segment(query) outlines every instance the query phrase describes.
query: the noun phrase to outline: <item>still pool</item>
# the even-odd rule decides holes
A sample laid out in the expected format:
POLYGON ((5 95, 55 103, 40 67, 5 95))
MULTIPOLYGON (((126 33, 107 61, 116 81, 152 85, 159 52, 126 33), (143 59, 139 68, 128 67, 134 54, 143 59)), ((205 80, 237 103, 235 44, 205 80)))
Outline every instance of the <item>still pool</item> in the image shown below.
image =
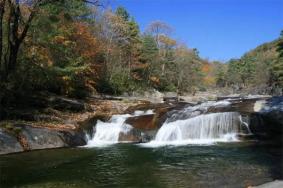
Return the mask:
POLYGON ((47 187, 56 187, 60 188, 69 187, 84 188, 107 187, 158 187, 162 188, 193 187, 210 187, 214 188, 225 187, 246 187, 250 185, 256 185, 282 178, 282 153, 280 148, 258 146, 252 143, 225 143, 207 146, 195 146, 189 145, 176 147, 170 146, 155 148, 147 148, 132 144, 118 144, 102 148, 80 148, 48 150, 36 151, 25 153, 0 156, 0 187, 32 187, 36 188, 47 187))

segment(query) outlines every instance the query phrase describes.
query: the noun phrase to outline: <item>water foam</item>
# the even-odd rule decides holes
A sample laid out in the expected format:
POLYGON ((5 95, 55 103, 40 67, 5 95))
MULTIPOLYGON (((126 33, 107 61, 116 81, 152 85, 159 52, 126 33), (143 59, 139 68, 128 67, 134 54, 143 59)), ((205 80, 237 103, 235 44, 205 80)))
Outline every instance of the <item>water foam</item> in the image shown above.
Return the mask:
POLYGON ((152 114, 153 112, 152 110, 149 110, 145 111, 135 111, 133 115, 129 114, 119 115, 113 115, 109 121, 107 122, 97 121, 97 123, 95 127, 94 128, 94 135, 88 135, 87 137, 88 141, 86 146, 84 147, 103 147, 119 143, 119 139, 120 133, 127 133, 133 129, 133 127, 132 126, 125 123, 126 119, 130 117, 138 116, 143 115, 152 114))
POLYGON ((156 136, 154 140, 148 143, 142 144, 143 146, 150 147, 157 147, 167 145, 178 145, 197 144, 202 145, 213 144, 219 142, 233 142, 238 141, 237 134, 241 132, 241 124, 240 114, 235 112, 226 112, 224 113, 217 113, 202 115, 196 117, 183 120, 179 120, 172 122, 167 122, 161 127, 156 136))

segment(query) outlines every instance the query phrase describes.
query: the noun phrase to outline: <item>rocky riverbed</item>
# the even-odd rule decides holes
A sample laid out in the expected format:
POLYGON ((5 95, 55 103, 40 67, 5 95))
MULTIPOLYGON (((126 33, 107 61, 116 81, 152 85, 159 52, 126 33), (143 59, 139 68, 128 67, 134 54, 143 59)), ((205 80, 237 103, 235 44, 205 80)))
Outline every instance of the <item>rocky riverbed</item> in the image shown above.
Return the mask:
POLYGON ((0 154, 4 154, 42 149, 82 146, 86 144, 88 140, 87 135, 93 135, 93 128, 98 120, 106 122, 115 114, 132 114, 136 111, 142 111, 151 110, 155 113, 142 115, 133 116, 126 119, 125 123, 130 125, 134 128, 126 134, 120 134, 119 141, 138 142, 147 142, 153 139, 156 133, 167 119, 175 117, 179 119, 185 119, 204 114, 224 112, 237 112, 241 114, 245 123, 249 124, 250 129, 257 139, 282 144, 283 112, 283 97, 268 97, 264 96, 248 97, 223 97, 219 98, 220 102, 206 101, 208 102, 192 102, 189 97, 183 97, 181 101, 173 96, 163 98, 167 102, 160 102, 161 99, 148 100, 135 98, 93 97, 83 101, 56 96, 52 96, 41 101, 32 101, 36 104, 41 104, 41 108, 37 109, 19 109, 10 111, 8 120, 0 122, 0 154))

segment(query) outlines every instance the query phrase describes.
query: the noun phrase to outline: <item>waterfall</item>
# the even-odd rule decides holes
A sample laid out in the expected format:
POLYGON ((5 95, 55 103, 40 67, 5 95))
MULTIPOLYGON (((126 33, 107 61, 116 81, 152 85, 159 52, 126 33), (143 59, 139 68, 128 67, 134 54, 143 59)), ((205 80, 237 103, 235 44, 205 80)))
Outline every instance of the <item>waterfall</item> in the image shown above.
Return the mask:
POLYGON ((200 104, 193 106, 188 106, 181 110, 174 110, 169 113, 167 121, 169 122, 173 122, 179 120, 184 120, 195 117, 199 116, 199 115, 207 113, 209 109, 214 108, 229 107, 231 104, 232 103, 226 100, 221 100, 223 101, 210 101, 204 102, 200 104))
POLYGON ((120 133, 126 133, 132 130, 133 128, 132 126, 125 123, 126 119, 130 117, 138 116, 142 115, 151 114, 154 112, 152 110, 149 110, 145 111, 135 111, 134 114, 114 115, 111 118, 108 122, 97 121, 97 122, 94 128, 94 134, 92 135, 88 135, 87 137, 88 141, 86 147, 101 147, 113 144, 119 143, 119 139, 120 133))
MULTIPOLYGON (((237 112, 228 112, 207 114, 209 108, 228 107, 231 103, 227 101, 219 101, 217 102, 208 102, 193 106, 189 106, 179 111, 171 111, 173 112, 162 126, 157 132, 154 139, 148 143, 142 144, 144 146, 152 147, 166 145, 175 145, 198 144, 212 144, 218 142, 231 142, 238 141, 238 135, 246 132, 250 133, 248 125, 242 118, 242 116, 237 112)), ((127 118, 132 117, 140 116, 153 113, 152 109, 147 111, 136 111, 132 114, 117 115, 113 115, 111 119, 106 122, 98 121, 94 128, 94 134, 88 136, 88 142, 86 147, 98 147, 118 143, 120 138, 121 141, 121 135, 130 135, 130 131, 135 130, 132 126, 125 123, 127 118)))
POLYGON ((183 120, 179 120, 172 122, 165 122, 158 132, 154 140, 143 145, 147 146, 173 145, 196 144, 211 144, 217 142, 226 142, 237 141, 237 133, 240 133, 241 129, 241 117, 239 113, 235 112, 226 112, 224 113, 216 113, 201 115, 191 118, 183 120))

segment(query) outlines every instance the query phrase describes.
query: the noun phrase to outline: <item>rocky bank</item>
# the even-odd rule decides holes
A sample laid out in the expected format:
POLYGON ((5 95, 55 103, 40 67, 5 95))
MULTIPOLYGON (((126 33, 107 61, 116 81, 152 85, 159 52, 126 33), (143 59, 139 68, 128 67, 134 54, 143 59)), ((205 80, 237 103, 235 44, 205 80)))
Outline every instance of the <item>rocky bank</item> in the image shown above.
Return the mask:
MULTIPOLYGON (((154 113, 152 114, 129 117, 125 123, 130 125, 134 128, 126 134, 119 134, 119 141, 136 142, 147 142, 153 139, 158 130, 167 118, 176 116, 180 119, 190 118, 198 115, 219 112, 239 112, 242 116, 244 121, 249 124, 252 132, 257 139, 271 141, 282 144, 283 123, 283 97, 267 97, 263 96, 243 98, 244 97, 237 97, 219 98, 219 100, 225 99, 225 101, 216 102, 212 106, 210 102, 199 102, 183 101, 181 102, 175 97, 164 98, 166 102, 160 103, 154 103, 143 99, 115 98, 104 98, 94 97, 83 101, 56 96, 53 96, 47 99, 44 99, 44 103, 40 102, 42 107, 36 110, 34 109, 29 110, 23 109, 12 110, 9 115, 7 120, 0 122, 0 154, 4 154, 42 149, 82 146, 86 144, 87 140, 86 135, 93 135, 95 130, 94 127, 97 120, 108 121, 111 116, 115 114, 131 114, 138 110, 142 111, 151 109, 154 113)), ((32 101, 35 103, 39 103, 39 101, 32 101)))

